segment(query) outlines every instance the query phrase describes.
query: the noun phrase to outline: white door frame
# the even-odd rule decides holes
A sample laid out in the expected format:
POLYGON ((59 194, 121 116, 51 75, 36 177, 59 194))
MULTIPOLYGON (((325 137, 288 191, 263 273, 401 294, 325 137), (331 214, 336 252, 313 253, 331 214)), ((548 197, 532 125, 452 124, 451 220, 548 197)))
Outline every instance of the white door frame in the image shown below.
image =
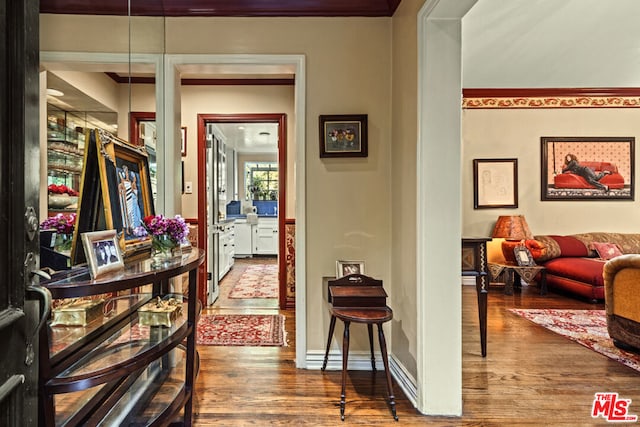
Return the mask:
POLYGON ((285 66, 290 67, 295 74, 294 102, 295 120, 296 165, 295 169, 296 191, 295 215, 296 225, 295 257, 296 261, 296 368, 306 368, 306 240, 306 199, 305 194, 306 182, 306 62, 304 55, 218 55, 196 54, 174 55, 83 52, 64 52, 40 51, 40 62, 53 64, 60 63, 78 70, 92 69, 94 72, 102 63, 107 69, 109 65, 136 63, 153 65, 155 69, 156 120, 164 124, 157 127, 157 159, 159 176, 157 210, 171 216, 181 211, 180 204, 180 169, 178 164, 170 159, 180 158, 175 155, 167 155, 168 151, 175 154, 180 152, 180 67, 188 64, 241 65, 264 67, 266 65, 285 66))
POLYGON ((417 219, 417 363, 417 410, 430 415, 462 416, 462 321, 461 290, 460 282, 461 232, 461 152, 462 18, 477 0, 427 0, 418 14, 418 74, 417 219), (442 176, 448 177, 443 183, 442 176))
MULTIPOLYGON (((264 67, 266 65, 287 66, 291 67, 295 74, 294 98, 296 159, 295 176, 296 183, 295 202, 296 235, 295 246, 296 274, 295 278, 296 332, 296 368, 306 368, 306 246, 306 200, 305 196, 306 180, 305 166, 306 150, 306 82, 305 55, 296 55, 224 54, 220 55, 210 54, 169 54, 165 56, 164 106, 174 106, 180 102, 179 95, 179 71, 181 67, 191 64, 234 65, 239 65, 264 67)), ((180 129, 179 114, 165 114, 165 129, 180 129)), ((172 187, 176 190, 180 189, 177 180, 172 187)))

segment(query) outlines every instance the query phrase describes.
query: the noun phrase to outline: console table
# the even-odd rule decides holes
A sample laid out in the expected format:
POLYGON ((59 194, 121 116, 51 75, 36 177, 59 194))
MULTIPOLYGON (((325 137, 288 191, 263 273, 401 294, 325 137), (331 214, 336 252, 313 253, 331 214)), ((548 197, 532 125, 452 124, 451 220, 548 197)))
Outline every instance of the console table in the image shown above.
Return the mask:
POLYGON ((475 277, 476 281, 476 286, 479 316, 481 343, 481 351, 482 357, 486 357, 487 351, 486 347, 487 313, 488 279, 488 268, 486 242, 492 239, 489 238, 462 238, 462 276, 468 276, 475 277))
POLYGON ((194 248, 159 267, 152 267, 149 258, 125 264, 124 270, 110 273, 95 279, 91 278, 85 266, 62 272, 41 285, 49 290, 54 299, 80 298, 105 300, 104 311, 100 309, 96 318, 81 326, 54 325, 51 321, 40 332, 40 425, 191 425, 194 383, 198 368, 198 358, 196 350, 196 325, 199 308, 197 293, 197 267, 204 262, 205 252, 200 249, 194 248), (182 313, 177 315, 168 326, 143 325, 137 310, 149 302, 157 299, 178 301, 182 306, 182 313), (170 279, 188 273, 188 295, 182 295, 182 284, 174 291, 170 286, 170 279))

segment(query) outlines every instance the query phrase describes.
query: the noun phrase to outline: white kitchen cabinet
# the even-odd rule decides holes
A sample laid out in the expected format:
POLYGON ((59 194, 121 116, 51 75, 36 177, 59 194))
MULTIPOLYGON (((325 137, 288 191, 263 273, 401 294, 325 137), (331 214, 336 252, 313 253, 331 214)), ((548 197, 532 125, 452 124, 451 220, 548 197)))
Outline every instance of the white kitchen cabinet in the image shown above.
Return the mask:
POLYGON ((253 238, 253 225, 248 223, 243 219, 241 220, 236 220, 235 225, 235 256, 239 258, 242 257, 250 257, 253 253, 252 236, 253 238))
POLYGON ((229 271, 232 267, 234 262, 235 248, 235 226, 234 222, 228 222, 220 225, 219 240, 219 249, 218 253, 219 267, 219 280, 221 280, 229 271))
POLYGON ((257 225, 254 226, 253 237, 253 253, 263 255, 278 255, 278 223, 277 218, 268 218, 260 217, 257 225))

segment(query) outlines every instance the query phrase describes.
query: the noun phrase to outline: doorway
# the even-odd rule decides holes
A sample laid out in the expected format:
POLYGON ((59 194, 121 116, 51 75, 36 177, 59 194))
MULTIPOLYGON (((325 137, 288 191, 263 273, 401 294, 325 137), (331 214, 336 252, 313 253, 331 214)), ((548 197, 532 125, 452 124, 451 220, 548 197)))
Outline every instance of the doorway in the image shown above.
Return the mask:
MULTIPOLYGON (((253 276, 265 281, 265 286, 275 279, 277 303, 274 307, 283 309, 287 307, 286 264, 284 255, 286 208, 287 131, 285 113, 269 114, 198 114, 198 211, 200 238, 207 243, 208 270, 204 291, 208 294, 199 296, 211 306, 219 297, 222 305, 242 305, 228 298, 230 289, 248 275, 248 282, 253 276), (222 282, 226 285, 221 297, 219 292, 222 282), (235 263, 237 257, 237 268, 230 267, 235 263), (229 245, 234 245, 230 252, 229 245)), ((264 301, 265 308, 273 307, 273 301, 264 301)))

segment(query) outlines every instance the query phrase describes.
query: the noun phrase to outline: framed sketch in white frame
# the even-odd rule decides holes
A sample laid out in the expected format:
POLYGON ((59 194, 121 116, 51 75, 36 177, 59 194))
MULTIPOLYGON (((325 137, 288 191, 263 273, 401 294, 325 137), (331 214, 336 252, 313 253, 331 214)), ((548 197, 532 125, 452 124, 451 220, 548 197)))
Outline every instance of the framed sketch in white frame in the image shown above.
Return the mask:
POLYGON ((364 274, 364 261, 355 261, 337 260, 336 263, 336 278, 340 278, 352 274, 364 274))
POLYGON ((87 232, 81 235, 89 269, 92 278, 96 278, 109 272, 121 270, 124 268, 123 258, 119 248, 116 230, 107 230, 103 231, 87 232))

